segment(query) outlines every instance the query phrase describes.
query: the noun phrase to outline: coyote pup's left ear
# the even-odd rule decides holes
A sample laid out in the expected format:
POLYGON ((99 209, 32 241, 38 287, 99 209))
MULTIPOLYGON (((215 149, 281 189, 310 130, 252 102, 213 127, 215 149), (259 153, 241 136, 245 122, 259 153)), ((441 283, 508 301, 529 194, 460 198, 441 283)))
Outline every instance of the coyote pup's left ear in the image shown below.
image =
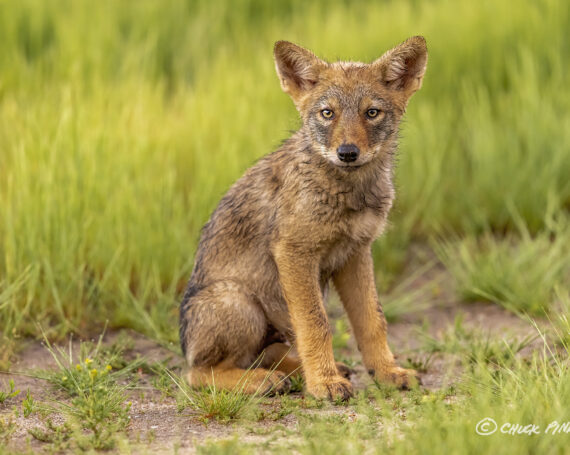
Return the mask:
POLYGON ((274 48, 274 56, 276 69, 278 74, 283 91, 289 94, 296 103, 308 90, 310 90, 317 84, 320 72, 327 64, 318 58, 311 52, 301 47, 286 41, 276 41, 274 48))
POLYGON ((408 39, 403 43, 388 51, 381 57, 371 64, 376 68, 380 75, 382 82, 392 89, 403 92, 409 97, 421 87, 423 78, 426 70, 428 57, 426 41, 424 37, 420 36, 415 36, 408 39))

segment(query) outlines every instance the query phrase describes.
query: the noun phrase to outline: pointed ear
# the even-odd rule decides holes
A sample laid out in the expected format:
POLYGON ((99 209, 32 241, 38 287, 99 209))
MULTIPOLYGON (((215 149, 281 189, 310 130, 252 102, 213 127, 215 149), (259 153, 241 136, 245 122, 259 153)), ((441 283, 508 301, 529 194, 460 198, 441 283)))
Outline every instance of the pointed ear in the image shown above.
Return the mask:
POLYGON ((420 36, 414 36, 387 52, 372 64, 377 70, 383 83, 393 90, 402 91, 409 97, 421 87, 423 77, 425 73, 427 65, 427 46, 424 37, 420 36))
POLYGON ((282 89, 292 97, 294 101, 316 85, 318 81, 320 72, 327 64, 323 61, 319 59, 311 52, 301 47, 286 41, 277 41, 274 47, 274 56, 277 73, 279 77, 282 89))

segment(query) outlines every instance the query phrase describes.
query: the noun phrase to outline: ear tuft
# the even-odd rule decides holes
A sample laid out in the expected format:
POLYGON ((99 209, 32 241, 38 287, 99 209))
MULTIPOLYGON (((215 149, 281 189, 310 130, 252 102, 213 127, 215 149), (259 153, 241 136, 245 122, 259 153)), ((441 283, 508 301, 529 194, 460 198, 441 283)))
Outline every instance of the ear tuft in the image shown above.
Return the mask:
POLYGON ((327 64, 319 59, 311 52, 301 47, 286 41, 276 41, 274 48, 274 56, 277 73, 279 77, 282 89, 291 95, 294 99, 302 92, 311 89, 318 81, 320 70, 327 64))
POLYGON ((382 81, 391 89, 408 92, 410 95, 421 87, 422 81, 426 70, 428 53, 425 39, 421 36, 414 36, 387 52, 379 59, 373 63, 380 71, 382 81))

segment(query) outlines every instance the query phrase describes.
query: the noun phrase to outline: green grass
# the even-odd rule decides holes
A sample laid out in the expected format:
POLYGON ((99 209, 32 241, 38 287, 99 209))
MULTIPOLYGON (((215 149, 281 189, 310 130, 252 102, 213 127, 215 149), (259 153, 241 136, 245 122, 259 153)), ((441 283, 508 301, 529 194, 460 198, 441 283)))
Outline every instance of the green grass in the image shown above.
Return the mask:
POLYGON ((178 389, 178 410, 181 412, 187 409, 199 416, 202 421, 206 423, 213 419, 219 422, 226 422, 243 417, 254 412, 262 397, 262 388, 264 388, 264 384, 260 385, 259 390, 252 394, 244 393, 250 379, 248 373, 245 373, 236 386, 230 390, 217 387, 215 383, 211 385, 198 388, 191 388, 184 379, 176 375, 171 372, 167 371, 168 376, 178 389))
POLYGON ((569 207, 570 98, 564 82, 570 55, 565 33, 570 23, 569 5, 562 0, 524 1, 513 11, 510 2, 386 2, 266 2, 243 0, 230 8, 222 1, 172 1, 167 7, 151 2, 1 2, 0 6, 0 241, 0 320, 3 336, 38 334, 33 321, 41 318, 57 334, 97 332, 107 317, 113 326, 128 326, 165 341, 176 341, 176 305, 190 272, 199 230, 224 191, 254 160, 271 151, 300 123, 291 102, 280 90, 272 62, 272 43, 284 38, 304 44, 325 58, 372 59, 411 34, 425 34, 431 54, 424 87, 413 99, 407 113, 397 174, 399 194, 388 235, 374 248, 379 276, 392 276, 393 283, 405 263, 410 242, 429 238, 443 231, 459 234, 510 230, 516 225, 507 207, 514 207, 531 234, 542 230, 549 216, 569 207))
POLYGON ((56 453, 71 449, 72 447, 73 427, 67 422, 62 423, 64 424, 58 425, 55 424, 48 418, 45 423, 45 428, 37 427, 31 428, 29 431, 30 435, 35 439, 44 443, 50 444, 50 448, 56 453))
POLYGON ((559 340, 566 350, 570 352, 570 291, 560 287, 555 290, 557 296, 558 302, 557 306, 558 310, 557 314, 549 320, 554 324, 555 339, 559 340))
POLYGON ((35 426, 30 433, 37 440, 50 443, 52 448, 57 446, 61 449, 104 450, 115 448, 117 437, 123 434, 130 422, 129 412, 131 405, 126 394, 132 383, 131 373, 142 364, 138 359, 132 362, 118 362, 122 356, 124 339, 119 338, 117 342, 108 348, 102 348, 102 334, 97 344, 82 342, 79 347, 79 355, 74 354, 71 339, 68 350, 52 346, 46 338, 46 348, 58 367, 54 370, 37 371, 34 376, 51 384, 54 389, 64 392, 69 401, 58 400, 39 404, 30 403, 29 393, 22 405, 26 417, 35 409, 47 415, 55 413, 62 415, 67 419, 63 426, 55 426, 49 419, 45 421, 45 428, 35 426), (118 363, 123 364, 122 370, 114 371, 112 365, 118 363))
POLYGON ((11 398, 13 398, 19 395, 20 391, 20 390, 17 389, 13 380, 8 381, 8 389, 4 391, 4 386, 0 392, 0 404, 4 404, 4 402, 11 398))
POLYGON ((73 346, 73 341, 70 337, 68 348, 64 349, 58 346, 52 346, 49 341, 45 338, 46 348, 57 365, 57 370, 39 370, 34 373, 35 377, 46 381, 56 388, 73 397, 83 394, 86 390, 104 388, 108 385, 127 380, 132 373, 144 365, 144 360, 139 358, 131 361, 124 360, 124 352, 128 343, 124 337, 119 336, 115 342, 107 347, 103 347, 102 342, 104 334, 101 334, 96 344, 89 342, 79 342, 79 353, 74 353, 73 346))
POLYGON ((569 218, 564 218, 554 226, 543 230, 533 237, 528 231, 523 231, 517 236, 510 234, 502 238, 493 237, 490 233, 478 238, 470 236, 457 241, 444 241, 436 247, 442 261, 454 277, 459 298, 469 301, 480 300, 494 302, 514 311, 542 315, 555 307, 556 296, 555 289, 565 287, 570 277, 570 231, 569 218))
POLYGON ((34 413, 37 408, 37 404, 31 394, 29 390, 27 390, 25 399, 22 402, 22 409, 24 417, 28 417, 33 413, 34 413))
POLYGON ((11 438, 13 434, 17 429, 11 417, 5 418, 0 416, 0 441, 6 444, 11 438))
POLYGON ((431 353, 435 353, 442 352, 456 355, 470 363, 499 364, 506 364, 510 361, 514 361, 516 357, 521 351, 532 343, 539 336, 532 333, 525 336, 499 339, 493 338, 483 330, 468 329, 464 326, 462 314, 456 317, 453 327, 451 326, 437 338, 429 336, 424 336, 422 350, 431 353))
MULTIPOLYGON (((298 424, 283 434, 261 443, 238 444, 235 439, 205 443, 198 453, 231 453, 232 449, 247 453, 258 453, 263 450, 269 453, 333 454, 388 453, 393 454, 484 453, 566 453, 568 434, 545 433, 548 425, 555 421, 562 423, 567 421, 567 403, 570 398, 568 349, 556 350, 551 347, 556 338, 550 340, 535 326, 532 330, 540 340, 540 347, 535 351, 523 356, 510 346, 500 348, 501 340, 491 340, 495 351, 501 350, 511 354, 494 356, 492 369, 486 359, 489 352, 489 344, 478 341, 460 355, 472 366, 458 374, 456 368, 453 373, 459 380, 457 387, 434 392, 418 389, 404 393, 393 388, 368 388, 352 400, 349 412, 317 413, 295 412, 298 424), (500 429, 505 423, 540 426, 540 434, 532 436, 503 434, 500 429), (498 423, 498 432, 487 436, 476 434, 477 423, 486 418, 492 418, 498 423)), ((277 427, 272 433, 280 434, 277 427)))

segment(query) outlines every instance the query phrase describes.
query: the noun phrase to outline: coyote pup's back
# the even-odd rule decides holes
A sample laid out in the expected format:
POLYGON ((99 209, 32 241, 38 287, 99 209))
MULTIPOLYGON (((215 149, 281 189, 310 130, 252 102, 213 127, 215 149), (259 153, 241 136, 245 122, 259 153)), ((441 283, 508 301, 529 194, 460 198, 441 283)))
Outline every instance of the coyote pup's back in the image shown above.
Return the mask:
POLYGON ((371 376, 406 387, 416 372, 397 367, 386 341, 386 323, 376 294, 370 246, 382 231, 393 200, 392 171, 399 122, 410 96, 420 88, 427 61, 425 39, 416 36, 393 49, 371 64, 348 62, 326 63, 308 51, 288 42, 278 42, 275 46, 275 61, 282 88, 291 96, 303 120, 303 126, 278 150, 259 161, 226 194, 203 229, 192 276, 181 306, 180 342, 190 367, 189 383, 197 385, 213 382, 222 387, 234 387, 262 352, 261 365, 248 373, 247 390, 284 390, 288 383, 284 375, 302 369, 309 392, 317 396, 348 398, 351 394, 350 382, 344 376, 349 370, 334 362, 330 331, 323 303, 328 282, 332 280, 347 312, 366 366, 371 376))

